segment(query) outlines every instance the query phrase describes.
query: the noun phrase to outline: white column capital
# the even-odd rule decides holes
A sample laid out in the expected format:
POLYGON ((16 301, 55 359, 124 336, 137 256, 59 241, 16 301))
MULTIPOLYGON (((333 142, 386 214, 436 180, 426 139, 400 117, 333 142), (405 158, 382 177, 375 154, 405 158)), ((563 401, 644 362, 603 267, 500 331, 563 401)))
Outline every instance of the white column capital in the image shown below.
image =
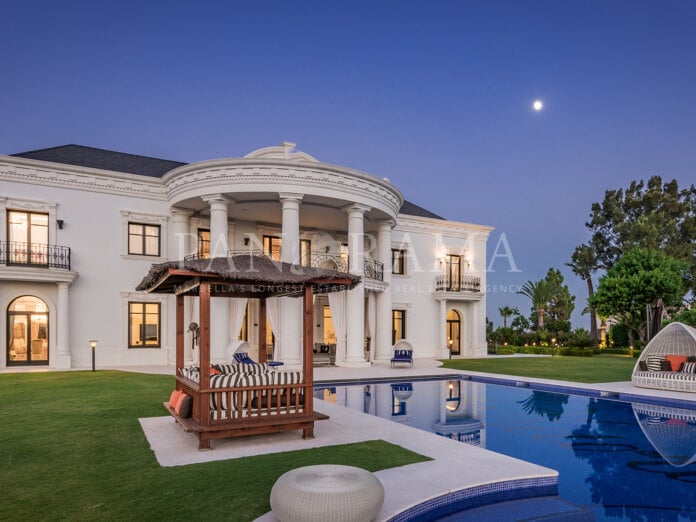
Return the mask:
POLYGON ((386 220, 378 222, 377 225, 378 231, 383 232, 391 232, 396 223, 394 220, 388 219, 390 220, 386 220))
POLYGON ((234 203, 234 199, 231 198, 223 194, 217 193, 219 194, 213 194, 202 196, 201 197, 202 200, 209 204, 211 208, 216 210, 224 208, 226 211, 228 203, 234 203))
POLYGON ((300 202, 303 200, 304 194, 294 193, 280 192, 282 193, 278 193, 279 199, 283 204, 283 205, 295 203, 299 206, 300 202))
POLYGON ((342 210, 348 213, 350 217, 363 216, 365 212, 371 210, 371 207, 364 205, 356 203, 352 203, 348 205, 343 207, 342 206, 342 210))
POLYGON ((193 211, 179 208, 175 207, 171 207, 170 210, 170 214, 171 214, 173 218, 178 219, 182 219, 181 220, 190 218, 193 214, 193 211))

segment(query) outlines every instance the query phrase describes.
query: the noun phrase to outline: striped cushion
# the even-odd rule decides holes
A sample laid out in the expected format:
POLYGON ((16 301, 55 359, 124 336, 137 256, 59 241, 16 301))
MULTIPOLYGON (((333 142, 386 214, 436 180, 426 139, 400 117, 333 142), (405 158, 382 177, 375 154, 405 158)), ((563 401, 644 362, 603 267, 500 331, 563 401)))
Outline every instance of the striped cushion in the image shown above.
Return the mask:
POLYGON ((690 374, 696 373, 696 362, 685 362, 682 367, 681 372, 684 373, 692 373, 690 374))
POLYGON ((303 382, 303 376, 302 372, 298 371, 284 371, 280 372, 275 372, 272 374, 273 378, 273 384, 279 385, 292 384, 299 384, 303 382))
POLYGON ((654 356, 648 356, 647 359, 648 370, 651 371, 661 371, 661 365, 663 358, 654 356))

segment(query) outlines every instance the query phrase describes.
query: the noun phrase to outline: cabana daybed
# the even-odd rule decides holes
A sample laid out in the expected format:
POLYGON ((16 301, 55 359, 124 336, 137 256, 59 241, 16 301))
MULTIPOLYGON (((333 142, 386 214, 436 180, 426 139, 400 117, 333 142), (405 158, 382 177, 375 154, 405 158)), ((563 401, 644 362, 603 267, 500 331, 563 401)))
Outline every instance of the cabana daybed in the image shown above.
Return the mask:
POLYGON ((313 294, 341 291, 353 288, 359 281, 359 276, 327 269, 307 267, 273 261, 267 257, 248 253, 210 259, 189 259, 153 265, 136 290, 176 295, 176 388, 192 397, 192 409, 190 417, 185 418, 176 414, 174 407, 165 402, 166 408, 183 428, 199 437, 199 449, 209 449, 211 439, 277 432, 289 430, 302 430, 304 439, 313 437, 315 414, 313 408, 313 294), (211 370, 210 349, 210 298, 236 298, 259 298, 259 364, 225 364, 211 370), (266 301, 267 297, 302 297, 304 306, 303 333, 303 366, 301 372, 273 369, 266 362, 266 301), (200 359, 198 368, 184 369, 184 296, 200 297, 200 359))
POLYGON ((632 383, 639 387, 692 392, 696 392, 696 329, 684 324, 676 322, 668 325, 653 338, 644 349, 635 366, 632 376, 632 383))

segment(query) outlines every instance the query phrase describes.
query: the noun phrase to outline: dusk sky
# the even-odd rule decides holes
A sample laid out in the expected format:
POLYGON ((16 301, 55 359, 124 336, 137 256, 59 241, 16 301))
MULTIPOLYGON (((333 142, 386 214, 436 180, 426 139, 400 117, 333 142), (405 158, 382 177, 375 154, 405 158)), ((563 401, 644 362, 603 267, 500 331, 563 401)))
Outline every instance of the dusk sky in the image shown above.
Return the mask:
POLYGON ((3 2, 0 38, 0 154, 9 154, 71 143, 185 162, 244 155, 253 150, 288 140, 317 159, 389 178, 409 200, 451 220, 495 226, 488 248, 491 257, 503 233, 519 272, 511 272, 507 259, 497 258, 488 274, 488 317, 500 326, 499 306, 511 305, 528 314, 530 301, 514 292, 526 281, 541 279, 549 267, 560 268, 577 300, 572 326, 589 327, 589 318, 579 315, 587 298, 586 285, 565 266, 575 246, 590 238, 584 226, 592 203, 602 200, 605 189, 627 187, 631 180, 658 174, 685 187, 696 181, 696 2, 692 1, 389 1, 111 2, 39 1, 3 2), (544 100, 544 110, 532 110, 534 99, 544 100))

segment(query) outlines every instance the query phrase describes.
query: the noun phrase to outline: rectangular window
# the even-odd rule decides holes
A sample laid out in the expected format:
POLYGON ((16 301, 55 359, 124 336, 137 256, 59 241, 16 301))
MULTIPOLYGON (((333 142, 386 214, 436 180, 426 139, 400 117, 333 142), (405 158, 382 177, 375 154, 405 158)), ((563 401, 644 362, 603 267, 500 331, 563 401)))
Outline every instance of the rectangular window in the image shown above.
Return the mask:
POLYGON ((160 326, 161 322, 160 313, 160 303, 129 302, 129 348, 145 348, 160 347, 160 326))
POLYGON ((48 264, 48 214, 10 210, 7 215, 8 231, 8 244, 9 263, 23 264, 44 265, 48 264))
POLYGON ((305 239, 300 239, 300 265, 309 267, 311 264, 311 240, 305 239))
POLYGON ((272 259, 272 260, 279 261, 281 260, 281 253, 282 239, 278 237, 270 236, 263 236, 263 243, 264 253, 272 259))
POLYGON ((395 344, 398 340, 406 338, 406 310, 392 310, 392 344, 395 344))
POLYGON ((393 249, 391 250, 392 256, 392 274, 405 274, 406 260, 406 250, 393 249))
POLYGON ((199 259, 206 259, 210 258, 211 251, 210 248, 211 237, 210 234, 210 230, 206 229, 198 229, 197 235, 198 237, 198 244, 197 253, 199 259))
POLYGON ((129 234, 128 241, 128 253, 135 255, 156 256, 160 255, 160 225, 148 225, 129 222, 128 227, 129 234))

